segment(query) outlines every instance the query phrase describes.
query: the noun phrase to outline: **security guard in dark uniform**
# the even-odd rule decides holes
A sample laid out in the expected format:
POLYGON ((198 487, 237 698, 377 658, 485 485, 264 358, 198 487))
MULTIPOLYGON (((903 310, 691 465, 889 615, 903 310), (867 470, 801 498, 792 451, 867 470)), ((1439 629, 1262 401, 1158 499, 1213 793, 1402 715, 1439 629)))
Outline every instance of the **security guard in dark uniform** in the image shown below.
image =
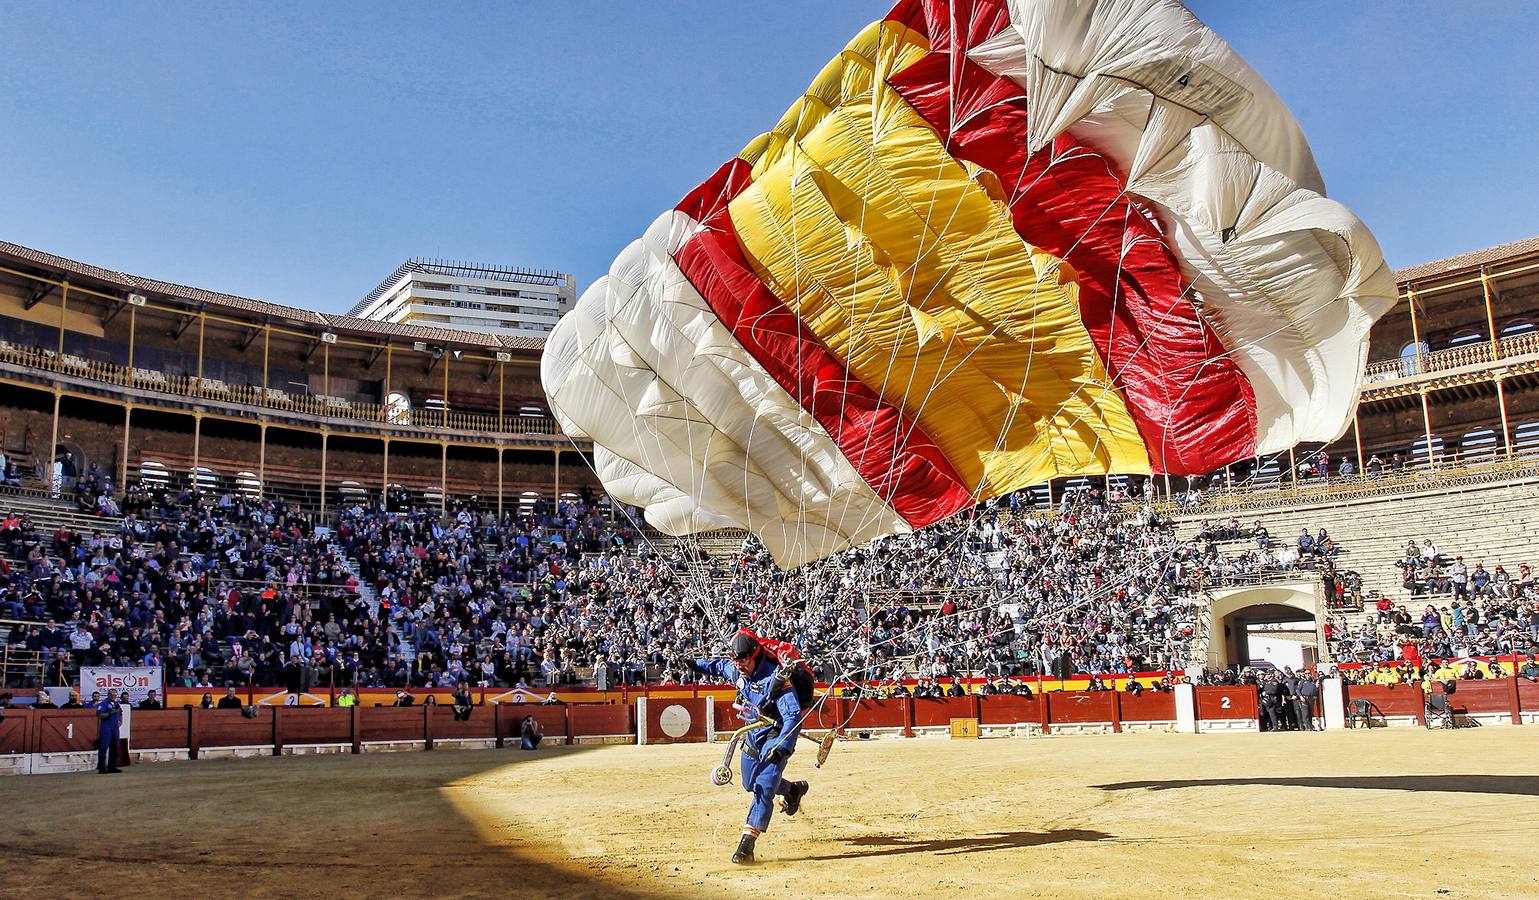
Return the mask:
POLYGON ((1305 731, 1316 731, 1315 706, 1319 691, 1318 683, 1310 673, 1301 672, 1296 680, 1295 694, 1295 718, 1299 729, 1305 731))
POLYGON ((1286 688, 1280 675, 1273 674, 1267 677, 1261 688, 1261 703, 1263 718, 1263 726, 1266 731, 1273 732, 1282 730, 1282 723, 1281 714, 1286 692, 1286 688))
POLYGON ((117 765, 117 745, 122 714, 116 689, 108 690, 107 697, 95 706, 96 712, 99 722, 99 735, 97 753, 98 774, 120 773, 121 769, 117 765))

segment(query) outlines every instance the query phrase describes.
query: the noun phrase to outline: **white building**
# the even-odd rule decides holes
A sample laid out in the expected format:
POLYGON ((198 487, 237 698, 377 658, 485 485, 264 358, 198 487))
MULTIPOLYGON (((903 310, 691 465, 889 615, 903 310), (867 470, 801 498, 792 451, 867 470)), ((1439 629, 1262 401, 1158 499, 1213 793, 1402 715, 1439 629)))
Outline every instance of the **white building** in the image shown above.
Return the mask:
POLYGON ((410 259, 403 264, 351 310, 348 314, 370 320, 445 328, 503 336, 544 338, 575 301, 575 281, 572 275, 557 272, 417 259, 410 259))

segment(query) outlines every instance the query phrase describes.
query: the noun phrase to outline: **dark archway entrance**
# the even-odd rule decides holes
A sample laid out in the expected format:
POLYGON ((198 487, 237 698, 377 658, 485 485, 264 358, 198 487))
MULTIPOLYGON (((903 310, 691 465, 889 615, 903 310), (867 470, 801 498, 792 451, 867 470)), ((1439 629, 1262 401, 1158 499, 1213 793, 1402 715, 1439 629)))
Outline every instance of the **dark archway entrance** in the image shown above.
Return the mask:
POLYGON ((1254 626, 1281 626, 1275 633, 1280 640, 1295 640, 1303 645, 1302 665, 1314 665, 1320 656, 1316 636, 1315 615, 1292 605, 1273 603, 1262 603, 1241 608, 1223 617, 1223 665, 1249 665, 1258 658, 1258 648, 1252 646, 1258 633, 1254 626), (1290 629, 1285 626, 1298 624, 1297 628, 1290 629))

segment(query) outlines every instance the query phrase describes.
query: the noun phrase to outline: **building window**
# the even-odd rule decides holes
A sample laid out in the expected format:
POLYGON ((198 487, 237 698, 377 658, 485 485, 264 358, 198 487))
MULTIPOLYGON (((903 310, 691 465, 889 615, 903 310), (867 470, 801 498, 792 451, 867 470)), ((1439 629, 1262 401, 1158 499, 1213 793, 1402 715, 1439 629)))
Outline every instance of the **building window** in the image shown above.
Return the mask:
POLYGON ((1422 368, 1421 361, 1418 357, 1424 357, 1430 350, 1426 341, 1409 343, 1403 347, 1399 355, 1403 375, 1412 375, 1419 374, 1422 368))

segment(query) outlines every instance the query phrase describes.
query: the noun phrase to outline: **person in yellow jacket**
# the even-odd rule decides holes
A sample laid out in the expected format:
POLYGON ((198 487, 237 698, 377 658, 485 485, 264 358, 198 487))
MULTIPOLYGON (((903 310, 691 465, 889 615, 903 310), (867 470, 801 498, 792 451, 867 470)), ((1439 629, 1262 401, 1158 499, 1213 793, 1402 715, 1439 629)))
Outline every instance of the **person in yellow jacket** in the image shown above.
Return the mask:
POLYGON ((336 699, 335 704, 338 707, 354 707, 357 703, 357 696, 355 692, 352 688, 343 688, 341 692, 336 699))

